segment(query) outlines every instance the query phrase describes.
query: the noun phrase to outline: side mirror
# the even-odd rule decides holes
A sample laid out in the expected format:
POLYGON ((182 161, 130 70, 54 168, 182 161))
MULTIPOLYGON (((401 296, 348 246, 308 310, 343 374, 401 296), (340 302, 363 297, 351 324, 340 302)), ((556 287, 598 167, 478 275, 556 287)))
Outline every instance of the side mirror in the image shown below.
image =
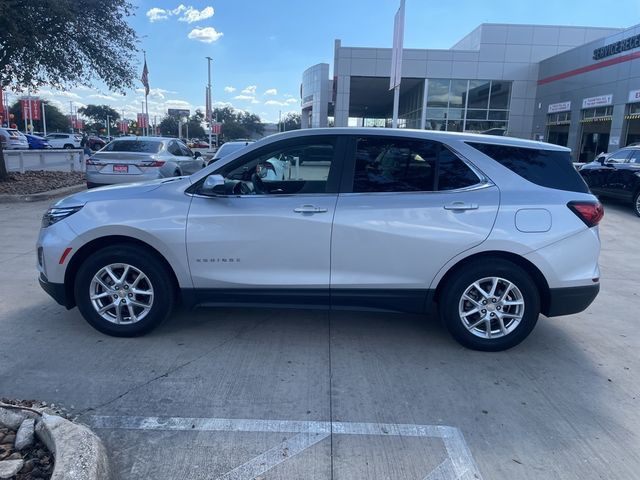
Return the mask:
POLYGON ((194 151, 193 157, 196 159, 202 157, 202 156, 201 152, 197 151, 195 153, 194 151))
POLYGON ((223 176, 218 174, 214 174, 207 177, 204 183, 200 189, 200 193, 204 195, 226 195, 225 186, 225 181, 223 176))
POLYGON ((597 160, 600 164, 604 166, 606 158, 604 155, 597 157, 597 160))

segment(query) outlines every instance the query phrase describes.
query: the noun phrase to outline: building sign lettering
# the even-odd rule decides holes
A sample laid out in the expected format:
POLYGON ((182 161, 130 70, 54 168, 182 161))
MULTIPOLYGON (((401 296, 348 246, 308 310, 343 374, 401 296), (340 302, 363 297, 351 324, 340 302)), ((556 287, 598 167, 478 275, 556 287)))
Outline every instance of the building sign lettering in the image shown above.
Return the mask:
POLYGON ((628 101, 629 103, 640 102, 640 90, 634 90, 629 92, 629 97, 628 101))
POLYGON ((551 104, 548 107, 548 113, 555 113, 567 111, 571 110, 571 101, 564 101, 566 102, 562 102, 551 104))
POLYGON ((609 105, 613 104, 612 103, 613 97, 612 93, 607 95, 602 95, 594 97, 584 98, 583 100, 582 107, 583 109, 609 105))
POLYGON ((598 60, 630 50, 640 47, 640 34, 634 36, 594 49, 593 54, 593 59, 598 60))

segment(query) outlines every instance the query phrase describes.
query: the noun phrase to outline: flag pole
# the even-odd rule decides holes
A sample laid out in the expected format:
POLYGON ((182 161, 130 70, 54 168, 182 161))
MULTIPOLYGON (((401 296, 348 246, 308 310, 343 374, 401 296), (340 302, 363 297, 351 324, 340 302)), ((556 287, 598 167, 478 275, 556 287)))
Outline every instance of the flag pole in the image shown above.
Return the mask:
POLYGON ((400 6, 395 16, 394 23, 394 32, 391 69, 390 88, 394 90, 392 128, 398 128, 398 120, 399 102, 402 67, 403 42, 404 34, 405 0, 400 0, 400 6))

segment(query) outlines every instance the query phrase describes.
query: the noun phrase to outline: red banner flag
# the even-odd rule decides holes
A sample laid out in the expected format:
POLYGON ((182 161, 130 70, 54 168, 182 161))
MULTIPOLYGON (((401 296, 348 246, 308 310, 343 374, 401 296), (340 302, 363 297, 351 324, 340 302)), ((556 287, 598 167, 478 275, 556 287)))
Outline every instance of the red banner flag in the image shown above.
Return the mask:
POLYGON ((30 119, 36 121, 41 120, 41 106, 40 99, 34 98, 20 98, 21 110, 21 114, 23 119, 30 119))
POLYGON ((138 113, 137 115, 137 119, 138 127, 141 128, 146 128, 149 126, 148 122, 148 118, 147 114, 142 113, 138 113))

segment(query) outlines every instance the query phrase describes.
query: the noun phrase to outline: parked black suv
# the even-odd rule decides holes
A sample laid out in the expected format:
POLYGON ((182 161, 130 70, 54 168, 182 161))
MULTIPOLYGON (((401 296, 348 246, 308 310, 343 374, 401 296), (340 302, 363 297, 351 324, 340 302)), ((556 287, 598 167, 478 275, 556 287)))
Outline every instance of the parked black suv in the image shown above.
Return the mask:
POLYGON ((640 217, 640 146, 623 148, 605 157, 600 157, 594 161, 583 166, 579 171, 593 193, 597 195, 620 199, 632 203, 635 213, 640 217))

